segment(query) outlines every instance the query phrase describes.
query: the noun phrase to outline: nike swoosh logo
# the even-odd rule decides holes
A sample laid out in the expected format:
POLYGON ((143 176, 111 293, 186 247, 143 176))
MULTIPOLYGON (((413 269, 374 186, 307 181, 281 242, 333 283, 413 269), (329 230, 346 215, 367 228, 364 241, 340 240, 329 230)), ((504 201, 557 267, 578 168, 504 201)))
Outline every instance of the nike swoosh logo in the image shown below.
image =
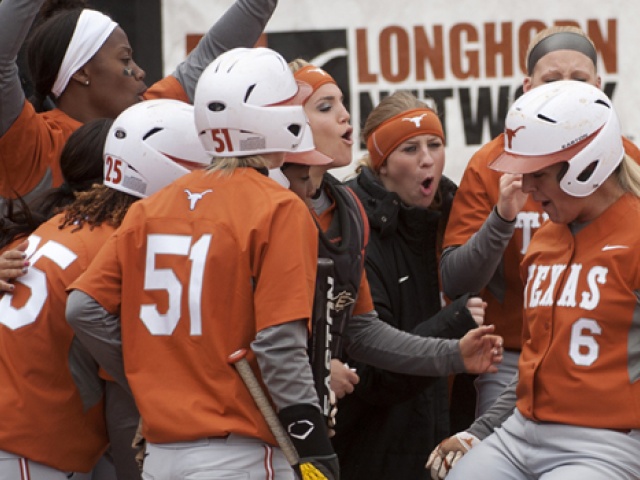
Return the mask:
POLYGON ((603 252, 606 251, 618 249, 625 249, 629 248, 628 246, 624 245, 605 245, 602 249, 603 252))
POLYGON ((405 276, 400 278, 399 277, 398 283, 400 284, 404 282, 409 279, 409 276, 405 276))

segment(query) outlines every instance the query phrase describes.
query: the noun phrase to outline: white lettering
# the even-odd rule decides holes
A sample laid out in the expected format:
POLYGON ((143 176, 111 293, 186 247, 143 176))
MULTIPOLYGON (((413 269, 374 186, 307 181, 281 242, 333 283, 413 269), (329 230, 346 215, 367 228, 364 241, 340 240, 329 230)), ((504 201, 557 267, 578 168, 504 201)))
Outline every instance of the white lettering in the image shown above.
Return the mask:
POLYGON ((591 268, 587 276, 587 282, 590 292, 583 292, 580 307, 589 310, 593 310, 598 305, 600 298, 600 292, 597 284, 603 285, 606 281, 608 270, 606 267, 596 266, 591 268))

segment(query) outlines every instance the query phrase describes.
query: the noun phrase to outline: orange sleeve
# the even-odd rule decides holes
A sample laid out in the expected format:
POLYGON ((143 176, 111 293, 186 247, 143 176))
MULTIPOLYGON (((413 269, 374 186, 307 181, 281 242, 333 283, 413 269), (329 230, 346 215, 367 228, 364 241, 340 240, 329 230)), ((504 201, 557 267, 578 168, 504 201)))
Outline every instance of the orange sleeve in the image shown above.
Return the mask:
POLYGON ((143 96, 145 100, 158 99, 173 99, 182 101, 190 104, 191 102, 179 81, 172 74, 155 83, 147 90, 143 96))
POLYGON ((358 295, 355 306, 354 305, 353 315, 358 315, 370 312, 370 311, 374 310, 374 304, 371 296, 370 289, 365 269, 363 269, 358 295))
POLYGON ((59 157, 63 147, 71 133, 82 124, 74 120, 59 110, 37 114, 30 102, 25 100, 22 112, 10 128, 0 139, 0 196, 14 198, 18 195, 23 196, 32 191, 43 179, 48 169, 51 169, 53 179, 52 186, 59 186, 62 182, 62 177, 59 165, 59 157))
POLYGON ((119 314, 120 310, 121 294, 121 272, 119 263, 117 260, 117 231, 108 239, 84 273, 77 278, 66 290, 69 291, 76 289, 85 293, 94 299, 111 314, 119 314))

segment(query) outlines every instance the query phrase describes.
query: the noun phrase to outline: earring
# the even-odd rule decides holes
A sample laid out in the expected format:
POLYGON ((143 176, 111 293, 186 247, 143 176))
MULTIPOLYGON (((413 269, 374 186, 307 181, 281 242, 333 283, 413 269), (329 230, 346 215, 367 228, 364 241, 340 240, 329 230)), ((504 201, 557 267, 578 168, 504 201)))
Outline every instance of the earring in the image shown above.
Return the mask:
POLYGON ((85 80, 84 84, 87 86, 90 84, 89 80, 85 80))

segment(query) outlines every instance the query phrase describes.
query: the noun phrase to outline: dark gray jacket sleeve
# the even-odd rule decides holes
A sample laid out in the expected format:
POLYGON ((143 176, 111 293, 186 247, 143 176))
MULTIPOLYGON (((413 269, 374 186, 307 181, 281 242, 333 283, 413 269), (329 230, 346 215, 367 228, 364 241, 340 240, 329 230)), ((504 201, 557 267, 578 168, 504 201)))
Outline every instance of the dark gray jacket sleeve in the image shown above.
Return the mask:
MULTIPOLYGON (((443 377, 408 375, 393 373, 385 369, 376 368, 366 364, 357 364, 357 372, 360 378, 357 388, 358 394, 371 404, 385 406, 396 404, 412 398, 433 383, 443 377)), ((468 331, 477 326, 465 304, 470 296, 465 295, 443 309, 433 316, 417 325, 411 332, 424 337, 451 338, 460 338, 468 331)))
POLYGON ((320 409, 318 397, 315 389, 307 351, 307 322, 301 320, 286 323, 268 328, 257 333, 256 338, 252 343, 251 347, 256 356, 264 384, 267 388, 272 399, 278 410, 289 406, 301 404, 311 404, 320 409))
POLYGON ((440 263, 441 276, 444 293, 453 300, 464 293, 478 293, 489 284, 501 261, 505 250, 513 234, 515 227, 515 221, 507 222, 499 216, 494 208, 483 225, 464 245, 449 247, 443 252, 440 263))
POLYGON ((253 47, 258 40, 277 5, 277 0, 237 0, 209 30, 194 49, 183 62, 179 64, 173 74, 178 79, 192 103, 197 82, 203 70, 217 57, 228 50, 238 47, 253 47))
POLYGON ((79 340, 91 354, 100 366, 124 388, 131 393, 125 374, 122 352, 120 318, 107 312, 98 302, 84 292, 78 290, 74 290, 69 293, 66 308, 66 318, 79 340))
POLYGON ((0 136, 5 134, 18 117, 23 108, 25 97, 20 81, 16 60, 21 47, 38 12, 45 0, 1 0, 0 5, 0 136))
POLYGON ((502 425, 505 420, 513 414, 516 402, 516 388, 519 375, 516 373, 510 384, 505 389, 501 395, 496 400, 490 409, 485 412, 482 416, 478 417, 475 421, 466 431, 470 433, 482 440, 491 434, 494 430, 502 425))
POLYGON ((357 361, 398 373, 427 376, 441 376, 465 371, 458 340, 451 340, 435 338, 425 338, 409 333, 398 330, 379 319, 377 312, 373 311, 365 314, 353 316, 347 323, 345 330, 345 345, 348 355, 357 361))

